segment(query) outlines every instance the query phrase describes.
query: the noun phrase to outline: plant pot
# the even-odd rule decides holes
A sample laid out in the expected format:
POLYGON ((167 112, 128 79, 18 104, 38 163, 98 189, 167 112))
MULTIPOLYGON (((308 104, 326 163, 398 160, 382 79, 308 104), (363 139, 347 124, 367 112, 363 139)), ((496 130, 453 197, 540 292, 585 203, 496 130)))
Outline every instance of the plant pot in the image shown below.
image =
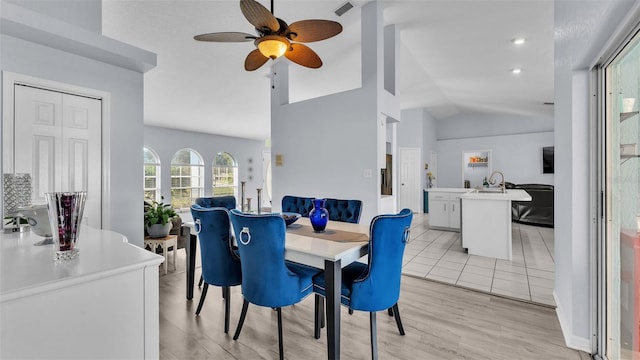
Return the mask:
POLYGON ((159 224, 155 224, 148 226, 147 227, 147 232, 150 237, 155 238, 162 238, 167 236, 171 230, 172 228, 172 223, 168 221, 165 225, 159 224))

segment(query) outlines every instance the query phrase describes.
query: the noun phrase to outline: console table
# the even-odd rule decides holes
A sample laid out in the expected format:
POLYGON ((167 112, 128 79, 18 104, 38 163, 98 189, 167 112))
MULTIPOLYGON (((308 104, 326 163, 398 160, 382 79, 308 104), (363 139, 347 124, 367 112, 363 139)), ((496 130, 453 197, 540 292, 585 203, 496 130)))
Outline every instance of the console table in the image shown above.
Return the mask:
POLYGON ((123 235, 114 232, 82 227, 78 244, 79 256, 72 260, 57 263, 53 261, 53 245, 36 246, 32 245, 43 239, 29 231, 22 233, 0 233, 0 358, 7 359, 21 358, 42 359, 46 358, 87 359, 97 357, 115 359, 159 359, 159 300, 158 267, 163 257, 128 243, 123 235))
POLYGON ((151 252, 156 252, 157 247, 159 246, 163 249, 164 265, 164 274, 167 275, 168 261, 167 253, 169 247, 173 247, 173 260, 174 272, 177 268, 176 258, 177 252, 177 235, 168 235, 161 238, 154 238, 147 235, 144 239, 144 245, 149 247, 151 252))

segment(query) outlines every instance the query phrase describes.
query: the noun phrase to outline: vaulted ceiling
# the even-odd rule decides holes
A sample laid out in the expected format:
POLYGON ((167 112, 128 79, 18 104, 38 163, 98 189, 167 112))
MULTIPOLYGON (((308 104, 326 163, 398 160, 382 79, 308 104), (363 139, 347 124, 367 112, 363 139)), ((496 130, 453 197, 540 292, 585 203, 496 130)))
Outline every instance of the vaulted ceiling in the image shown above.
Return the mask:
MULTIPOLYGON (((459 114, 514 115, 514 122, 529 117, 550 117, 554 108, 543 103, 553 101, 553 1, 415 0, 384 1, 384 24, 395 24, 399 30, 400 42, 398 57, 399 82, 397 87, 402 109, 424 108, 441 122, 459 114), (511 41, 519 36, 527 41, 518 47, 511 41), (521 74, 511 74, 513 68, 522 68, 521 74)), ((103 34, 156 53, 159 66, 145 74, 145 124, 261 140, 270 137, 270 94, 269 63, 254 72, 246 72, 243 67, 245 57, 254 47, 253 43, 207 43, 195 41, 193 35, 223 31, 256 32, 240 12, 239 0, 103 0, 103 34)), ((339 18, 334 12, 346 1, 320 0, 275 0, 274 14, 289 23, 305 19, 326 19, 340 22, 345 30, 335 38, 307 44, 323 59, 323 68, 312 70, 292 64, 290 68, 290 99, 296 101, 360 87, 360 8, 365 1, 351 1, 356 6, 339 18)), ((267 0, 259 0, 266 8, 271 7, 267 0)))

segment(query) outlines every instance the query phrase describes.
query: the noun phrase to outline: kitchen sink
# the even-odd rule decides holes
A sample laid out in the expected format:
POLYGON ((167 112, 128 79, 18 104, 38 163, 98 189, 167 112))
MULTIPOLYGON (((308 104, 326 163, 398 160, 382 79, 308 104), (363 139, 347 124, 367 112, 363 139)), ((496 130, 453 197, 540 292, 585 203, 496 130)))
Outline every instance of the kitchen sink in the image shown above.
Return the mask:
MULTIPOLYGON (((485 188, 476 190, 478 193, 502 193, 502 190, 498 188, 485 188)), ((507 193, 507 191, 506 189, 504 193, 507 193)))

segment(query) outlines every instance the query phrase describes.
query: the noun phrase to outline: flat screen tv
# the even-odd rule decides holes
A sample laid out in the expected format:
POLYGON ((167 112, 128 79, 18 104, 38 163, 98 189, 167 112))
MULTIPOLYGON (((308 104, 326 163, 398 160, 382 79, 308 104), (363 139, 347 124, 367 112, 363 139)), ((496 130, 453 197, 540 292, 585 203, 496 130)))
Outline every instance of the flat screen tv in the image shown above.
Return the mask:
POLYGON ((553 174, 554 172, 554 148, 553 146, 551 147, 543 147, 542 150, 543 173, 548 174, 553 174))

